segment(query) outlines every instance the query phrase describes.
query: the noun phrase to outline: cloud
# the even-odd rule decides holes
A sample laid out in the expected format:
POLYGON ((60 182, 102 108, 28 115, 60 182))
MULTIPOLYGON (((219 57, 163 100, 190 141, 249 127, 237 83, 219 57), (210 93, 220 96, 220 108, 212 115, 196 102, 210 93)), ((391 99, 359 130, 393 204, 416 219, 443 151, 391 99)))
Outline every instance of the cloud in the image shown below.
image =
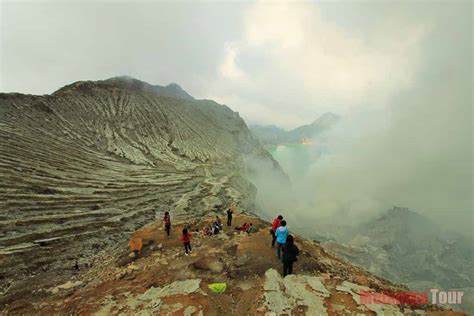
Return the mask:
POLYGON ((242 11, 248 4, 235 2, 230 3, 182 1, 173 2, 161 1, 76 1, 38 0, 34 1, 1 1, 0 36, 0 91, 5 92, 17 92, 37 94, 48 94, 67 84, 80 80, 101 80, 120 75, 128 75, 155 84, 178 83, 192 95, 204 99, 209 82, 215 79, 216 61, 220 59, 226 40, 239 36, 242 11))
MULTIPOLYGON (((257 196, 266 209, 283 211, 296 225, 311 223, 310 228, 332 229, 323 223, 351 224, 367 220, 394 206, 407 207, 459 232, 472 236, 473 211, 472 66, 472 4, 465 2, 453 4, 418 5, 372 11, 380 14, 384 21, 378 23, 379 29, 369 36, 373 23, 352 33, 349 28, 327 23, 315 10, 300 12, 291 7, 255 13, 263 25, 266 18, 276 17, 274 23, 285 16, 295 24, 287 28, 284 21, 274 29, 251 27, 236 62, 261 91, 272 93, 280 103, 270 102, 267 93, 261 93, 262 106, 271 106, 268 116, 281 117, 285 112, 292 118, 287 125, 296 124, 299 117, 307 117, 323 108, 317 100, 331 100, 329 109, 342 114, 342 121, 321 140, 316 147, 302 154, 311 157, 305 161, 299 156, 291 155, 281 162, 292 179, 292 188, 285 185, 278 188, 270 176, 265 174, 255 180, 259 185, 260 192, 257 196), (289 89, 265 89, 284 73, 291 78, 306 78, 305 88, 295 95, 293 104, 291 98, 283 99, 289 89), (266 52, 263 59, 279 65, 276 72, 255 72, 255 68, 246 68, 246 54, 258 57, 260 47, 273 47, 270 53, 266 52), (321 55, 325 48, 332 54, 322 61, 335 65, 332 72, 307 56, 321 55), (318 28, 332 37, 323 45, 315 45, 321 41, 307 42, 310 37, 318 38, 318 28), (299 34, 312 34, 287 39, 286 30, 299 30, 299 34), (319 69, 326 81, 312 76, 312 69, 319 69), (345 69, 351 69, 347 78, 341 79, 345 69), (306 109, 299 100, 306 101, 312 108, 306 109), (303 50, 307 50, 297 60, 297 50, 303 50), (259 80, 262 73, 268 78, 269 82, 259 80), (304 173, 292 172, 303 168, 304 173)), ((247 17, 252 21, 258 19, 251 14, 247 17)), ((243 90, 250 96, 254 91, 243 90)), ((290 87, 294 80, 287 80, 290 87)))
MULTIPOLYGON (((404 205, 467 229, 472 223, 472 1, 430 2, 394 1, 310 1, 202 2, 179 2, 39 1, 3 1, 1 7, 1 60, 0 83, 2 92, 50 93, 62 86, 78 80, 98 80, 118 75, 129 75, 154 84, 178 83, 196 98, 210 98, 226 104, 251 123, 273 124, 290 128, 311 122, 322 113, 329 111, 342 115, 344 121, 328 140, 330 154, 319 158, 308 168, 307 177, 297 189, 301 194, 302 209, 317 210, 317 215, 346 205, 354 210, 382 209, 389 204, 404 205)), ((290 209, 299 201, 288 198, 290 209)))
POLYGON ((234 80, 246 80, 244 72, 236 65, 236 58, 239 52, 237 45, 233 45, 232 43, 227 43, 225 49, 225 57, 223 63, 219 66, 220 74, 223 78, 234 80))
POLYGON ((299 126, 307 123, 307 119, 302 118, 298 115, 290 113, 284 109, 281 110, 275 109, 270 105, 264 104, 249 100, 237 93, 235 94, 210 96, 210 99, 216 100, 218 103, 229 105, 235 111, 239 111, 245 116, 247 124, 261 124, 268 125, 285 126, 289 125, 294 126, 299 126))
MULTIPOLYGON (((429 26, 419 23, 411 23, 410 27, 401 27, 392 20, 379 24, 377 30, 362 34, 353 32, 325 19, 318 5, 311 2, 275 1, 258 1, 244 12, 244 31, 241 38, 227 42, 218 77, 212 88, 214 92, 219 91, 220 99, 225 99, 226 94, 238 94, 240 99, 261 104, 277 116, 281 113, 299 116, 300 120, 292 120, 283 124, 288 128, 295 127, 296 122, 311 116, 310 122, 319 114, 330 111, 342 114, 349 112, 352 108, 385 106, 387 99, 413 83, 420 57, 420 45, 429 26)), ((255 114, 242 107, 242 114, 251 121, 255 114)))

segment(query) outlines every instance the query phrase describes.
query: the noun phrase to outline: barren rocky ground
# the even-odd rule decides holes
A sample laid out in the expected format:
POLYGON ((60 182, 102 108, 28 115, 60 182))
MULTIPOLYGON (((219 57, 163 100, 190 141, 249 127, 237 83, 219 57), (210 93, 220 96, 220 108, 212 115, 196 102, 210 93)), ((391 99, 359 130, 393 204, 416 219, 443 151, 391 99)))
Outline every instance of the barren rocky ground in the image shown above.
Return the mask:
POLYGON ((199 220, 174 223, 171 239, 167 238, 160 222, 150 224, 132 234, 129 238, 143 238, 145 246, 140 257, 134 258, 125 249, 119 257, 102 250, 95 259, 92 267, 82 267, 64 284, 40 290, 46 297, 40 301, 32 303, 26 300, 20 300, 7 306, 8 313, 50 315, 55 314, 104 315, 114 314, 123 315, 290 315, 462 315, 455 312, 443 311, 439 306, 412 306, 373 304, 360 304, 360 290, 391 291, 406 291, 405 287, 374 276, 326 251, 317 243, 297 237, 296 242, 301 250, 301 257, 295 265, 295 275, 282 278, 280 274, 282 266, 270 245, 271 239, 268 233, 269 224, 255 217, 241 214, 235 218, 233 227, 226 227, 221 234, 213 236, 202 236, 202 228, 212 222, 217 213, 211 212, 199 220), (184 225, 188 225, 193 232, 193 250, 189 256, 185 256, 179 237, 180 232, 184 225), (234 227, 250 221, 260 230, 253 234, 237 232, 234 227), (208 285, 217 282, 227 283, 225 293, 217 294, 210 290, 208 285))

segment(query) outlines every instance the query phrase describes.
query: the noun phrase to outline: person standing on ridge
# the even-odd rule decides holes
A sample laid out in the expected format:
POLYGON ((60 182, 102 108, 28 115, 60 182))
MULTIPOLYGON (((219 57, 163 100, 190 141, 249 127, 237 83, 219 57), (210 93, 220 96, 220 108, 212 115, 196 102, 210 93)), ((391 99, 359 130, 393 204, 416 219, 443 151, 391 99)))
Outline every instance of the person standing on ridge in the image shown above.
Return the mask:
POLYGON ((284 219, 281 223, 281 226, 277 228, 275 233, 276 239, 277 247, 276 251, 278 259, 281 259, 281 251, 286 242, 287 237, 289 233, 288 229, 286 226, 286 222, 284 219))
POLYGON ((273 221, 271 231, 270 229, 270 233, 272 236, 272 243, 271 247, 275 247, 276 237, 275 233, 277 228, 281 225, 281 221, 283 220, 283 216, 282 215, 278 215, 273 221))
POLYGON ((187 231, 189 230, 186 228, 184 228, 182 232, 181 240, 183 243, 185 250, 185 255, 188 256, 188 251, 191 252, 192 250, 190 242, 191 242, 191 233, 187 231))
POLYGON ((232 221, 233 211, 230 207, 227 211, 227 226, 231 226, 232 225, 232 221))
POLYGON ((170 238, 171 220, 170 215, 168 211, 166 211, 164 215, 163 221, 164 223, 167 236, 167 238, 170 238))
POLYGON ((285 276, 293 273, 293 263, 297 261, 297 256, 299 255, 299 251, 298 247, 294 244, 294 238, 292 235, 288 235, 287 240, 286 238, 286 243, 283 248, 282 262, 283 264, 283 277, 286 277, 285 276))

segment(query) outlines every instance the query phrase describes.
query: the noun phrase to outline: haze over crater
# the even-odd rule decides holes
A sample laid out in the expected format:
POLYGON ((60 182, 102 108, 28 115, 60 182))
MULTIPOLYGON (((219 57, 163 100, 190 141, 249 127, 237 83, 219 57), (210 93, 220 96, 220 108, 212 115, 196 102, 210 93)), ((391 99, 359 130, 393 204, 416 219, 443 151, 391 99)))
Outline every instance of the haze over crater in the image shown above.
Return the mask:
POLYGON ((64 1, 12 2, 3 1, 1 7, 2 22, 1 35, 1 91, 42 94, 53 92, 57 87, 82 79, 100 79, 125 74, 153 83, 177 82, 196 98, 212 99, 228 105, 249 123, 272 124, 289 129, 309 123, 324 112, 332 112, 344 118, 329 140, 332 156, 314 165, 316 185, 312 196, 323 196, 327 202, 316 202, 317 212, 329 213, 332 205, 355 200, 365 201, 357 212, 400 205, 415 209, 451 226, 470 232, 472 222, 472 1, 460 1, 432 3, 403 1, 393 2, 336 3, 328 2, 275 2, 259 1, 252 3, 166 2, 110 3, 64 1), (319 179, 331 179, 322 184, 319 179))

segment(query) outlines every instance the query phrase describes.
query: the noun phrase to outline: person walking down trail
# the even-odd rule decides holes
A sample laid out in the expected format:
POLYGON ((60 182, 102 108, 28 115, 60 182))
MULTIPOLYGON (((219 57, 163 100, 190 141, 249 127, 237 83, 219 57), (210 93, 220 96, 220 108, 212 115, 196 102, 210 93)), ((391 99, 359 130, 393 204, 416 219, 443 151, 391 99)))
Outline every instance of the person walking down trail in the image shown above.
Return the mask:
POLYGON ((289 232, 287 227, 286 226, 286 222, 284 219, 281 223, 281 226, 277 228, 275 233, 276 239, 277 247, 276 251, 278 259, 281 259, 281 251, 286 242, 287 237, 289 232))
POLYGON ((277 229, 281 224, 282 219, 283 221, 283 217, 282 215, 278 215, 273 221, 271 231, 270 229, 270 233, 272 236, 272 246, 270 247, 274 247, 275 245, 276 240, 276 236, 275 234, 277 229))
POLYGON ((227 226, 231 226, 232 224, 233 211, 230 207, 227 211, 227 226))
POLYGON ((299 251, 298 247, 294 244, 294 238, 292 235, 288 235, 286 242, 283 248, 282 263, 283 261, 283 277, 286 277, 285 276, 293 273, 293 263, 297 261, 297 256, 299 255, 299 251))
POLYGON ((167 238, 170 238, 171 222, 171 220, 169 212, 165 212, 163 220, 164 223, 167 236, 167 238))
POLYGON ((191 245, 191 235, 190 231, 189 233, 187 228, 184 228, 182 232, 181 240, 183 243, 185 250, 185 255, 187 256, 189 252, 193 251, 192 250, 191 245))

